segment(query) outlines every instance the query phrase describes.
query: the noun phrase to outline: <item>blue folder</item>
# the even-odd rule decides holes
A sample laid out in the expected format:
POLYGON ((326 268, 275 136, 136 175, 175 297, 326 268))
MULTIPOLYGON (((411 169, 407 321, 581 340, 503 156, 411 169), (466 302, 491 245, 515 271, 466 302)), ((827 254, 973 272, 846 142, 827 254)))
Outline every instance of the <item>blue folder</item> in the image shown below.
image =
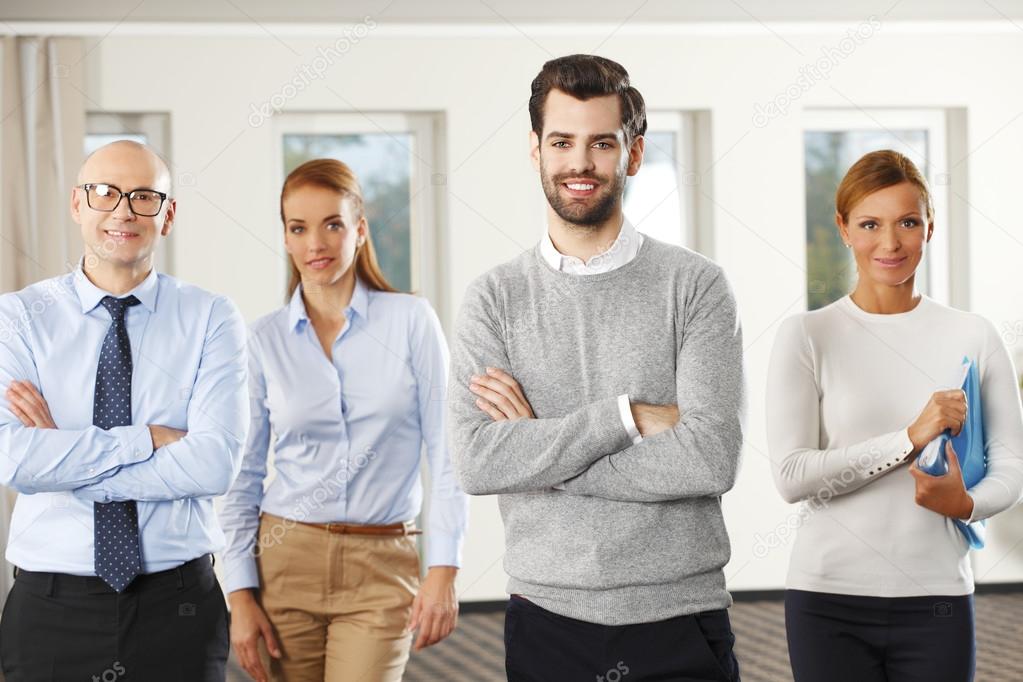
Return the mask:
MULTIPOLYGON (((968 408, 966 421, 958 435, 953 437, 948 429, 928 444, 918 457, 917 463, 919 468, 926 473, 937 476, 943 475, 948 472, 948 462, 944 444, 950 439, 958 458, 966 488, 972 488, 987 474, 987 466, 979 374, 975 363, 964 356, 962 388, 966 395, 968 408)), ((972 548, 979 549, 984 548, 985 520, 969 524, 959 519, 952 519, 957 527, 964 535, 972 548)))

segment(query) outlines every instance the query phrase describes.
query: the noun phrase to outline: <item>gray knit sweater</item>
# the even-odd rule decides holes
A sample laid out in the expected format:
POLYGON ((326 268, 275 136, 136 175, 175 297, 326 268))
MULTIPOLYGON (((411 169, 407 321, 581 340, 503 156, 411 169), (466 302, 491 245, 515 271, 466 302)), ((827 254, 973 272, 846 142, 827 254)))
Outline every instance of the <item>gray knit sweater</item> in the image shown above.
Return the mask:
POLYGON ((505 568, 510 577, 507 589, 561 615, 607 625, 648 622, 731 605, 722 570, 731 553, 719 498, 734 485, 743 437, 745 403, 741 330, 733 294, 720 267, 700 254, 646 237, 634 260, 612 272, 582 277, 551 269, 537 247, 479 277, 467 289, 453 344, 449 396, 452 456, 461 484, 470 495, 498 494, 506 535, 505 568), (488 365, 506 369, 518 380, 537 418, 495 422, 474 404, 476 396, 468 390, 470 374, 483 373, 488 365), (617 396, 625 392, 635 402, 678 405, 682 418, 674 428, 632 444, 618 412, 617 396))

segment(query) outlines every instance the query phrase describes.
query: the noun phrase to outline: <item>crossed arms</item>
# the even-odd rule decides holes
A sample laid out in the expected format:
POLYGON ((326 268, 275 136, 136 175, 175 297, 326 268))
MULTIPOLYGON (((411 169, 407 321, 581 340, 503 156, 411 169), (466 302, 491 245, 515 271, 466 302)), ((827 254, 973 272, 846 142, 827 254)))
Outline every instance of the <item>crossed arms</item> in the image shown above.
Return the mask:
POLYGON ((522 389, 513 378, 495 300, 478 283, 469 288, 456 329, 449 394, 452 453, 461 484, 469 494, 512 493, 559 489, 567 493, 631 502, 655 502, 723 494, 734 485, 742 443, 745 402, 741 332, 734 297, 719 267, 705 271, 698 281, 699 291, 686 311, 683 342, 676 358, 677 421, 672 424, 673 406, 631 406, 644 440, 633 445, 620 419, 616 396, 611 395, 582 405, 558 418, 536 418, 522 389))
POLYGON ((237 473, 248 410, 245 365, 245 327, 239 312, 224 299, 218 299, 212 313, 187 411, 188 432, 143 424, 105 429, 92 426, 81 429, 59 429, 50 416, 46 401, 30 379, 36 376, 31 348, 19 334, 0 346, 0 385, 7 387, 6 400, 0 400, 0 483, 24 493, 71 491, 82 499, 102 502, 132 500, 157 501, 223 495, 237 473))

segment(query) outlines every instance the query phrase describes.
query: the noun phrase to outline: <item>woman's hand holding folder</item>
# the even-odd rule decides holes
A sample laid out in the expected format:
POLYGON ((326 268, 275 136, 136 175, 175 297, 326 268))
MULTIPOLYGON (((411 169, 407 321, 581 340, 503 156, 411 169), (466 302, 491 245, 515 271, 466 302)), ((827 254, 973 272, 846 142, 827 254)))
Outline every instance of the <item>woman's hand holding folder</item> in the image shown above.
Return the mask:
POLYGON ((916 482, 915 501, 919 505, 944 516, 959 519, 969 519, 973 512, 973 498, 968 494, 962 475, 957 455, 950 439, 945 445, 948 466, 948 470, 944 475, 934 476, 923 472, 918 466, 918 462, 914 460, 910 467, 910 471, 916 482))
POLYGON ((940 390, 933 394, 920 414, 908 430, 908 435, 914 446, 910 458, 921 452, 926 445, 943 433, 947 429, 951 430, 952 436, 957 436, 962 428, 967 417, 968 407, 965 392, 961 389, 940 390))

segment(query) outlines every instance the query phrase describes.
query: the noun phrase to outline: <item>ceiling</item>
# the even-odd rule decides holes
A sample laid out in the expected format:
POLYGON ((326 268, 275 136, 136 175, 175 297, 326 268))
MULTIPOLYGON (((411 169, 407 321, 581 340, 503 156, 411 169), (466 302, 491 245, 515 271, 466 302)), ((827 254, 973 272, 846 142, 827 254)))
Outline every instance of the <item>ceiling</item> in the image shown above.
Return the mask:
POLYGON ((1023 27, 1023 0, 769 0, 617 0, 613 1, 543 0, 309 0, 176 0, 172 1, 140 0, 1 0, 0 21, 109 22, 295 23, 358 22, 370 17, 377 22, 400 23, 461 23, 472 24, 569 23, 755 22, 860 21, 872 15, 891 21, 997 21, 1018 20, 1023 27))

